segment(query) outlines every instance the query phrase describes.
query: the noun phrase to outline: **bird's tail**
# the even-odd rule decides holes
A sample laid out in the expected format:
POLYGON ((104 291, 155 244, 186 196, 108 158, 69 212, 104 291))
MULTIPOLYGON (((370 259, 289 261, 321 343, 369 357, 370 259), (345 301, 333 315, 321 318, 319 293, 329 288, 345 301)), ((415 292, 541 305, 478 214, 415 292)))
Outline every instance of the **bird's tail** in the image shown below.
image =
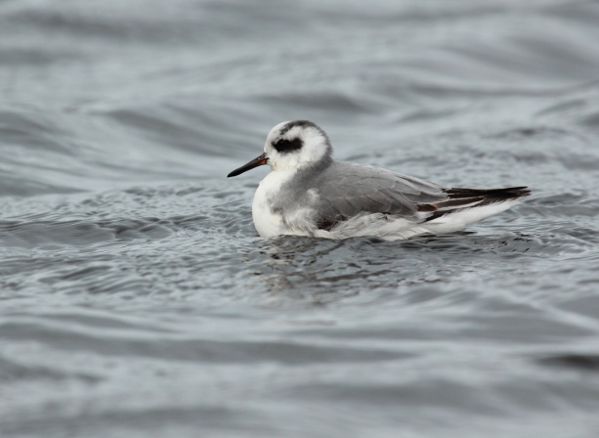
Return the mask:
POLYGON ((434 203, 422 205, 418 208, 422 212, 429 212, 424 220, 426 222, 433 221, 447 216, 452 215, 469 210, 468 214, 463 214, 464 218, 469 217, 470 220, 466 220, 467 223, 472 223, 507 209, 518 202, 522 198, 531 194, 530 190, 526 187, 515 187, 495 189, 480 189, 458 188, 445 189, 444 191, 447 195, 447 199, 434 203))

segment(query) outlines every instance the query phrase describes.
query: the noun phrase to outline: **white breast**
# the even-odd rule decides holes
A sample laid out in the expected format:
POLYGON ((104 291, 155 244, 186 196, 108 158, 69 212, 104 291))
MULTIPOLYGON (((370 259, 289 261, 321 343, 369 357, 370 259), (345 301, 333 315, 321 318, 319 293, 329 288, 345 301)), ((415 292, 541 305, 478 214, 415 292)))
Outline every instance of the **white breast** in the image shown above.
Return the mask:
POLYGON ((253 222, 258 233, 261 237, 271 237, 282 234, 287 234, 285 229, 281 214, 272 212, 269 200, 274 199, 277 195, 282 185, 292 176, 292 172, 278 171, 273 171, 268 174, 260 183, 253 198, 252 211, 253 222))

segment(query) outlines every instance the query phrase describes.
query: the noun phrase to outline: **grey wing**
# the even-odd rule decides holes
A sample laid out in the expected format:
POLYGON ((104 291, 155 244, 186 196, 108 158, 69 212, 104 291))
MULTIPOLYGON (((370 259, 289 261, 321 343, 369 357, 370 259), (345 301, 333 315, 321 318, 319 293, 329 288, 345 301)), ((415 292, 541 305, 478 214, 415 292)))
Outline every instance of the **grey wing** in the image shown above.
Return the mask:
POLYGON ((318 193, 318 218, 321 228, 329 228, 338 222, 362 213, 383 213, 408 217, 415 216, 421 205, 427 205, 447 199, 447 195, 441 186, 412 177, 398 175, 388 170, 355 164, 335 162, 312 182, 318 193))

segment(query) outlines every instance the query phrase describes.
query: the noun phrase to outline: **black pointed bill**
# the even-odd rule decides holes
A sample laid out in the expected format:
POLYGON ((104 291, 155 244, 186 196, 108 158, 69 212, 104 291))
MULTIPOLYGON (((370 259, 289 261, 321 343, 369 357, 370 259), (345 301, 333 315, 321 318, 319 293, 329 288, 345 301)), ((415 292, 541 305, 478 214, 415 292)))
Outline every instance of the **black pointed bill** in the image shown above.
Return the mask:
POLYGON ((268 159, 265 152, 259 156, 240 167, 234 170, 227 175, 227 177, 234 177, 239 175, 254 168, 262 165, 266 165, 268 163, 268 159))

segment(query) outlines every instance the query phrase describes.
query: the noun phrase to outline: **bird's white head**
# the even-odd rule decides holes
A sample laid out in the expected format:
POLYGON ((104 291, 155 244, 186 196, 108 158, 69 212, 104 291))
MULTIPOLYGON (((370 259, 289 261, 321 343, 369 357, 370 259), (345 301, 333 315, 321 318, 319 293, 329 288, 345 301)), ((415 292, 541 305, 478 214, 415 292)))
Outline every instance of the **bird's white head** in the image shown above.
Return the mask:
POLYGON ((263 154, 239 168, 231 172, 228 177, 236 176, 259 165, 269 164, 274 171, 297 170, 310 167, 331 159, 332 149, 330 142, 325 132, 315 124, 307 120, 284 121, 273 127, 267 136, 263 154))

